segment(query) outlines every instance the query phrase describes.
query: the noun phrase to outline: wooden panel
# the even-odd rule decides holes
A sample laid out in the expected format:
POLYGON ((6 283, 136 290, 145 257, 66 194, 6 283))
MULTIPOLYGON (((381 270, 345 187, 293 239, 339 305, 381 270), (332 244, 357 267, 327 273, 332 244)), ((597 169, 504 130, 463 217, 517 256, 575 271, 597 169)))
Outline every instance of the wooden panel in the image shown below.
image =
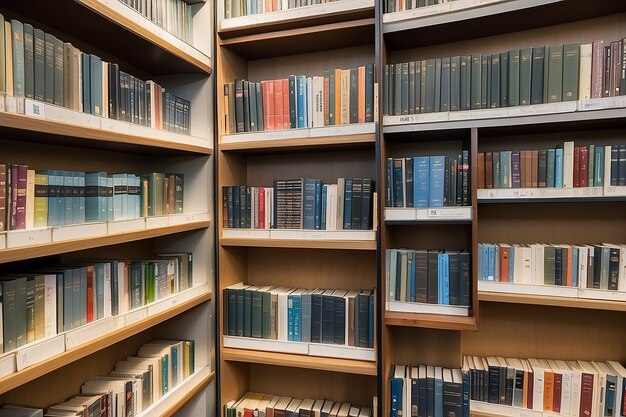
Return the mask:
POLYGON ((221 406, 232 400, 238 400, 246 393, 250 391, 250 367, 249 363, 224 361, 222 359, 220 370, 219 369, 220 376, 219 380, 221 395, 221 405, 218 405, 218 414, 224 416, 224 411, 221 406))
POLYGON ((455 138, 450 138, 431 140, 411 141, 410 139, 405 141, 388 141, 386 148, 387 152, 386 157, 407 157, 437 155, 451 156, 455 157, 463 152, 463 141, 467 135, 457 134, 455 138))
POLYGON ((373 398, 376 394, 376 378, 371 376, 354 375, 329 372, 258 365, 252 365, 250 372, 250 387, 251 391, 266 393, 296 398, 325 399, 343 402, 349 402, 362 406, 372 407, 373 398))
POLYGON ((396 327, 391 330, 390 335, 392 340, 393 350, 392 364, 409 364, 411 365, 422 364, 434 365, 448 367, 460 367, 461 361, 461 339, 460 332, 442 330, 396 327))
POLYGON ((625 329, 626 313, 565 308, 494 303, 481 303, 480 332, 462 332, 461 338, 463 354, 480 355, 484 356, 493 355, 520 358, 536 357, 571 360, 575 359, 590 360, 605 360, 610 359, 624 362, 626 358, 626 334, 625 329))
POLYGON ((220 244, 224 246, 258 247, 275 248, 288 248, 311 249, 329 249, 352 250, 364 250, 371 251, 376 250, 377 246, 376 241, 340 240, 307 240, 285 239, 262 239, 230 238, 220 238, 220 244))
POLYGON ((226 132, 224 115, 227 108, 224 99, 224 91, 223 87, 225 83, 231 82, 236 78, 240 78, 244 79, 248 78, 247 66, 247 62, 237 54, 225 48, 218 48, 217 55, 217 98, 218 120, 218 133, 223 134, 226 132))
POLYGON ((429 224, 427 225, 403 225, 397 228, 390 226, 391 234, 388 248, 432 249, 437 250, 443 249, 450 250, 469 250, 471 247, 471 225, 429 224))
POLYGON ((626 302, 622 301, 601 300, 570 297, 562 297, 512 293, 502 293, 481 291, 478 296, 480 301, 485 301, 505 303, 525 304, 549 306, 597 310, 605 310, 626 312, 626 302))
MULTIPOLYGON (((487 130, 481 130, 479 148, 480 152, 495 151, 512 149, 519 150, 527 150, 556 148, 565 141, 574 141, 576 146, 588 145, 592 144, 602 146, 624 144, 623 127, 615 129, 595 129, 591 131, 583 129, 574 129, 570 128, 547 132, 543 131, 535 134, 520 133, 514 134, 493 134, 487 130)), ((620 125, 626 125, 624 121, 620 125)))
POLYGON ((309 250, 305 252, 297 249, 249 249, 248 268, 248 283, 252 285, 265 285, 286 286, 308 288, 339 288, 351 290, 362 289, 373 289, 376 285, 376 254, 368 251, 349 251, 309 250))
POLYGON ((384 316, 385 324, 395 326, 413 327, 439 329, 452 330, 477 330, 476 318, 472 316, 470 310, 470 316, 450 316, 435 314, 422 314, 399 312, 386 311, 384 316))

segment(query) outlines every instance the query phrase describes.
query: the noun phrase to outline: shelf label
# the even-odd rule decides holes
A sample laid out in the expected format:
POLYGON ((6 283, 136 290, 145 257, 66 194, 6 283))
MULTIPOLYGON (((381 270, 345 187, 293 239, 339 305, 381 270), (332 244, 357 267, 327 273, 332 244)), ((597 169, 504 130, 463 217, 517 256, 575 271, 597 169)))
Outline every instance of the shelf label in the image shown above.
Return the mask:
POLYGON ((45 103, 40 102, 32 100, 25 100, 25 114, 28 116, 41 118, 45 118, 45 103))
POLYGON ((469 218, 470 213, 467 208, 455 208, 454 209, 448 208, 444 209, 436 208, 429 208, 427 211, 427 215, 429 218, 452 219, 462 219, 469 218))

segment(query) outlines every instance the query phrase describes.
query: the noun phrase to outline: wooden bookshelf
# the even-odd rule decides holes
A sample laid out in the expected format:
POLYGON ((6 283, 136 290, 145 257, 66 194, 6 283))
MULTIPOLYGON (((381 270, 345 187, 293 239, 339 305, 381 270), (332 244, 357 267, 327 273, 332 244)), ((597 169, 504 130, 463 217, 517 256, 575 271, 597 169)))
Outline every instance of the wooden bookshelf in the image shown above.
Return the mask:
POLYGON ((385 311, 385 324, 392 326, 401 326, 427 328, 450 330, 478 330, 476 317, 463 317, 440 314, 432 314, 420 313, 422 314, 389 311, 385 311))
POLYGON ((626 311, 626 302, 622 301, 616 301, 586 298, 553 296, 545 295, 510 293, 506 293, 483 291, 479 291, 479 300, 487 302, 510 303, 562 307, 586 309, 597 310, 626 311))

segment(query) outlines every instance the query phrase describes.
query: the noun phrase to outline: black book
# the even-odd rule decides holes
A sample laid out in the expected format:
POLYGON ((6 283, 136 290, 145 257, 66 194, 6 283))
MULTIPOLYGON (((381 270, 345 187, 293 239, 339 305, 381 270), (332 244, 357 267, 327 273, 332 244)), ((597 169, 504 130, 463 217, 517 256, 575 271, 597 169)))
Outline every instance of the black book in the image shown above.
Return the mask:
POLYGON ((461 283, 460 258, 460 253, 452 251, 448 253, 449 259, 449 299, 450 305, 460 305, 460 293, 461 295, 460 287, 461 283))
POLYGON ((109 66, 108 82, 109 110, 109 117, 112 119, 118 120, 119 116, 119 97, 120 93, 119 82, 119 68, 118 64, 112 63, 109 66))
POLYGON ((611 175, 610 184, 612 186, 618 186, 619 170, 619 145, 611 145, 611 162, 610 171, 611 175))
MULTIPOLYGON (((243 93, 243 80, 239 79, 235 79, 235 113, 236 129, 236 133, 240 133, 245 132, 244 115, 244 106, 243 102, 244 98, 243 93)), ((165 121, 167 119, 164 117, 165 121)))
POLYGON ((414 180, 413 176, 414 170, 414 159, 410 157, 405 158, 405 182, 406 186, 405 189, 405 206, 410 208, 414 207, 414 184, 413 186, 414 180))
MULTIPOLYGON (((120 70, 119 75, 119 92, 118 115, 118 120, 127 121, 127 114, 129 110, 127 108, 127 97, 128 93, 127 88, 127 74, 120 70)), ((163 126, 166 131, 167 129, 167 120, 165 117, 165 109, 168 107, 164 107, 164 113, 163 126)), ((165 92, 162 95, 164 105, 165 105, 167 96, 165 92)))
POLYGON ((416 103, 415 102, 416 95, 415 74, 415 62, 413 61, 408 63, 408 114, 415 114, 416 103))
POLYGON ((426 90, 424 106, 423 113, 431 113, 435 111, 435 99, 436 91, 435 93, 436 71, 436 59, 430 59, 426 61, 426 69, 425 86, 426 90))
POLYGON ((538 155, 538 174, 537 172, 538 187, 543 188, 547 187, 547 150, 539 150, 538 155))
POLYGON ((457 186, 457 171, 459 166, 457 164, 457 158, 451 157, 450 160, 450 179, 449 183, 450 189, 449 196, 450 194, 449 205, 451 206, 456 206, 457 186))
POLYGON ((434 405, 435 391, 435 371, 434 366, 427 366, 426 387, 426 417, 435 417, 434 413, 434 409, 435 403, 434 405))
MULTIPOLYGON (((54 78, 55 56, 55 37, 49 33, 45 33, 44 36, 45 44, 45 48, 44 52, 45 56, 44 89, 44 100, 49 103, 54 103, 54 78)), ((85 109, 85 112, 89 113, 89 109, 85 109)))
POLYGON ((311 293, 311 342, 316 343, 320 343, 322 335, 322 295, 318 293, 311 293))
POLYGON ((506 403, 506 396, 507 376, 507 370, 508 368, 504 366, 500 366, 499 379, 499 404, 505 405, 506 403))
POLYGON ((469 192, 471 184, 470 172, 469 155, 469 151, 463 149, 462 153, 463 165, 463 183, 462 188, 463 192, 462 203, 463 206, 470 206, 470 199, 469 192))
POLYGON ((231 336, 236 336, 237 326, 237 293, 236 289, 232 289, 226 288, 224 291, 225 296, 224 297, 227 303, 227 318, 224 319, 227 324, 227 334, 231 336))
POLYGON ((492 54, 491 57, 491 65, 490 72, 491 76, 490 80, 491 80, 489 88, 490 92, 489 108, 496 108, 500 107, 500 93, 501 81, 500 79, 501 73, 500 54, 492 54))
POLYGON ((555 279, 555 285, 561 286, 563 283, 563 248, 556 245, 555 250, 555 273, 554 271, 555 279))
POLYGON ((418 417, 427 417, 427 385, 426 370, 424 365, 419 365, 418 378, 418 417))
POLYGON ((489 376, 488 381, 488 402, 490 403, 499 404, 500 392, 500 366, 493 363, 498 360, 495 358, 488 358, 489 365, 488 368, 489 376))
POLYGON ((415 255, 415 302, 422 303, 428 303, 428 271, 429 267, 428 260, 429 262, 428 252, 424 250, 416 250, 415 255))
POLYGON ((60 39, 54 38, 54 78, 53 99, 55 105, 64 106, 64 43, 60 39))
POLYGON ((461 99, 462 95, 461 90, 461 61, 462 57, 456 56, 451 58, 450 63, 450 105, 449 111, 457 111, 461 110, 461 99))
POLYGON ((393 115, 402 115, 402 64, 400 63, 394 65, 393 88, 393 115))
POLYGON ((489 108, 490 97, 491 69, 491 55, 482 55, 481 60, 481 93, 480 108, 483 109, 489 108))
POLYGON ((470 258, 469 253, 463 251, 460 255, 460 305, 466 306, 470 306, 471 293, 470 292, 470 258))
POLYGON ((509 102, 509 52, 500 53, 500 101, 499 103, 500 107, 507 107, 509 102))
POLYGON ((350 71, 350 81, 349 104, 349 122, 352 124, 358 123, 358 68, 351 68, 350 71))
MULTIPOLYGON (((233 200, 233 211, 232 218, 233 228, 240 228, 240 214, 241 216, 240 207, 240 197, 239 186, 232 186, 233 200)), ((230 219, 229 224, 230 226, 230 219)))
POLYGON ((244 336, 244 289, 239 287, 236 291, 236 336, 244 336))
POLYGON ((227 223, 226 227, 231 228, 235 228, 234 219, 234 191, 233 193, 234 186, 226 186, 223 191, 225 200, 226 200, 226 205, 224 209, 227 211, 227 223))
POLYGON ((443 369, 443 416, 450 417, 462 417, 463 413, 463 384, 460 370, 456 369, 453 370, 449 369, 443 369), (452 377, 454 373, 458 376, 456 378, 452 377))
MULTIPOLYGON (((422 60, 421 63, 421 71, 420 94, 420 113, 426 113, 427 93, 427 60, 422 60)), ((433 79, 434 81, 434 76, 433 79)))
POLYGON ((471 91, 471 109, 481 109, 482 103, 482 87, 483 83, 482 80, 483 76, 486 77, 486 72, 482 75, 482 56, 479 54, 475 54, 471 56, 471 68, 470 72, 471 86, 470 93, 471 91))
POLYGON ((461 106, 460 110, 470 110, 472 107, 472 96, 471 92, 472 84, 472 56, 461 56, 460 63, 461 80, 460 83, 460 94, 461 106))
POLYGON ((246 212, 246 199, 247 201, 246 194, 246 186, 240 186, 239 189, 239 209, 240 213, 239 218, 239 228, 246 228, 247 221, 246 217, 247 213, 246 212))
POLYGON ((619 273, 620 252, 620 248, 615 248, 611 247, 609 250, 609 257, 608 280, 608 291, 615 291, 618 289, 619 273))
POLYGON ((367 64, 365 67, 365 122, 374 122, 374 64, 367 64))
POLYGON ((427 287, 428 299, 428 303, 433 304, 438 304, 438 251, 428 251, 428 282, 427 287))
POLYGON ((352 215, 351 224, 351 229, 357 230, 361 230, 361 211, 362 207, 361 203, 362 191, 362 179, 354 178, 352 182, 352 196, 351 211, 352 215))
POLYGON ((434 95, 435 99, 434 106, 434 112, 441 112, 441 104, 442 84, 441 80, 442 74, 442 59, 435 59, 435 80, 434 95))
POLYGON ((456 206, 463 206, 463 175, 464 171, 463 166, 463 159, 462 155, 457 155, 457 163, 456 182, 457 182, 456 189, 456 206))
POLYGON ((250 131, 258 131, 258 117, 257 110, 256 83, 252 82, 248 82, 249 111, 250 131))
MULTIPOLYGON (((289 112, 290 128, 297 128, 297 117, 298 119, 296 92, 296 75, 290 75, 288 79, 289 81, 289 112)), ((336 80, 336 82, 340 82, 340 80, 336 80)))
POLYGON ((409 67, 408 63, 399 64, 401 67, 401 101, 400 99, 401 110, 400 114, 405 115, 409 114, 409 97, 410 93, 409 86, 409 67))
POLYGON ((544 73, 544 48, 542 47, 532 48, 531 78, 531 104, 539 104, 543 103, 544 73))
POLYGON ((361 206, 362 206, 361 213, 361 230, 372 230, 372 180, 368 178, 364 178, 362 181, 361 206))
POLYGON ((252 308, 252 296, 253 290, 252 292, 249 288, 244 289, 243 293, 243 337, 251 337, 252 308))
POLYGON ((619 160, 618 165, 618 186, 622 186, 626 185, 626 144, 619 144, 618 156, 619 160))
POLYGON ((334 297, 329 293, 332 293, 332 289, 331 291, 326 291, 322 297, 322 325, 321 329, 322 333, 322 343, 333 344, 335 339, 335 302, 334 297))
POLYGON ((440 111, 447 112, 451 110, 451 58, 445 58, 441 60, 441 84, 440 111))
POLYGON ((245 213, 246 215, 245 220, 246 222, 244 226, 246 228, 251 228, 251 187, 246 186, 245 189, 246 196, 245 205, 245 213))
POLYGON ((393 72, 392 65, 385 65, 384 69, 383 80, 383 115, 393 115, 392 107, 391 103, 392 99, 393 86, 391 81, 392 77, 391 75, 393 72))
POLYGON ((34 27, 26 22, 23 26, 24 38, 24 92, 26 98, 34 98, 34 27))
POLYGON ((515 369, 507 367, 506 370, 506 375, 505 398, 505 405, 512 406, 513 398, 513 392, 515 380, 515 369))
POLYGON ((263 100, 262 83, 258 82, 259 83, 255 83, 256 93, 256 98, 257 130, 260 131, 264 131, 264 126, 263 113, 264 115, 263 106, 263 100))
POLYGON ((41 101, 45 101, 45 49, 46 51, 45 42, 45 35, 42 30, 35 28, 34 31, 34 98, 41 101))
POLYGON ((250 132, 252 128, 251 126, 250 111, 250 96, 249 81, 244 80, 242 85, 243 91, 243 114, 244 128, 245 132, 250 132))
POLYGON ((443 194, 443 206, 450 206, 450 187, 451 165, 451 158, 446 156, 444 161, 444 171, 443 194))

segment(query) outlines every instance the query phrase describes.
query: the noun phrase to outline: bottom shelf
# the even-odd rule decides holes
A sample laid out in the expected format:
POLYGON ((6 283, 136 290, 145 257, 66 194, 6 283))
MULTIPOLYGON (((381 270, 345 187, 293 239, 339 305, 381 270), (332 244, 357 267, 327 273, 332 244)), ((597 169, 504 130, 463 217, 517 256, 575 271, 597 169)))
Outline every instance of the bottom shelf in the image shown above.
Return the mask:
POLYGON ((559 416, 558 413, 543 412, 524 408, 489 403, 478 401, 471 401, 470 410, 471 417, 496 417, 494 416, 503 417, 546 417, 559 416))

